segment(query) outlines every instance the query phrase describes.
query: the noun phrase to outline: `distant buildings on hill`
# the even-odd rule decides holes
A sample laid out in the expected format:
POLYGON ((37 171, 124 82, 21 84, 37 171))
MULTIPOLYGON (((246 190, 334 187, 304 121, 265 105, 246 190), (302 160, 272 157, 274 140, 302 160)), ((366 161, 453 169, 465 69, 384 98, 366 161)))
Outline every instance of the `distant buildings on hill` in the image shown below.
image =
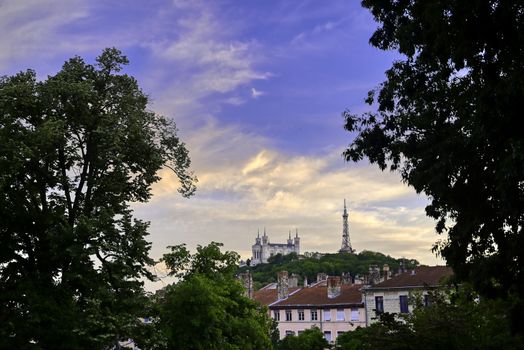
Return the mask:
POLYGON ((255 243, 252 247, 252 251, 251 266, 257 265, 261 263, 267 263, 269 258, 278 254, 285 255, 295 252, 298 256, 300 253, 300 239, 298 235, 298 230, 296 230, 296 235, 292 240, 290 232, 289 237, 286 243, 282 244, 278 243, 270 243, 264 227, 264 231, 262 239, 258 233, 256 240, 255 238, 255 243))
MULTIPOLYGON (((286 255, 292 253, 300 254, 300 238, 298 234, 298 229, 296 229, 295 236, 293 239, 290 231, 287 243, 270 243, 269 238, 264 227, 263 237, 260 237, 260 232, 258 232, 254 245, 252 245, 252 257, 250 260, 250 265, 255 266, 261 263, 267 263, 269 258, 277 254, 286 255)), ((341 249, 338 251, 345 253, 355 253, 355 251, 351 245, 349 233, 349 228, 348 213, 345 198, 344 201, 344 208, 342 218, 343 218, 342 241, 341 249)))

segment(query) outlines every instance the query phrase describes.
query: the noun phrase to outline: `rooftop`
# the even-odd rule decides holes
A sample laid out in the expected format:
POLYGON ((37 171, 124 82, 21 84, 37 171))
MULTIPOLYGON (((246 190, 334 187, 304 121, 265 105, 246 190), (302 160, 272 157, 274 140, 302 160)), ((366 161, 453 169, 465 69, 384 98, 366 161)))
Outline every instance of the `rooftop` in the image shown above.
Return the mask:
MULTIPOLYGON (((277 289, 275 288, 270 288, 264 287, 259 290, 253 292, 253 299, 254 299, 263 305, 267 306, 272 303, 276 301, 277 301, 277 289)), ((293 287, 288 289, 290 294, 294 292, 300 288, 298 287, 293 287)))
POLYGON ((370 287, 367 287, 366 290, 386 289, 393 288, 413 288, 429 286, 434 287, 440 285, 443 279, 453 275, 453 272, 451 268, 447 266, 419 266, 413 270, 400 274, 382 282, 370 287))
POLYGON ((341 292, 336 298, 328 298, 327 286, 321 284, 311 287, 303 288, 296 292, 290 295, 286 298, 271 304, 271 307, 286 307, 293 306, 297 307, 304 306, 314 306, 321 307, 327 305, 358 305, 362 304, 362 300, 361 285, 345 285, 341 286, 341 292))

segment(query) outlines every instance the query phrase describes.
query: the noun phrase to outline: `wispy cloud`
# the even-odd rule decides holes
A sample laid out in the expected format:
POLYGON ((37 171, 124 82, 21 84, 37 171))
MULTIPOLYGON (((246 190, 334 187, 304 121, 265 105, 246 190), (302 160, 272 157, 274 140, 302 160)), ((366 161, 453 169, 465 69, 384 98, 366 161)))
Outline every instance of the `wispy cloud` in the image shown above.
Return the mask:
POLYGON ((257 99, 257 98, 266 94, 264 91, 260 91, 253 87, 251 89, 251 94, 252 98, 257 99))
MULTIPOLYGON (((172 25, 176 30, 177 36, 162 40, 153 40, 144 45, 152 50, 152 56, 161 61, 158 72, 153 73, 152 79, 160 75, 173 78, 169 88, 165 88, 165 77, 162 82, 164 94, 158 99, 168 104, 166 109, 182 111, 182 114, 193 112, 201 106, 202 100, 215 94, 225 94, 233 92, 240 87, 245 86, 256 80, 265 80, 272 76, 270 72, 262 71, 256 68, 262 56, 260 44, 253 40, 238 40, 232 28, 222 21, 212 3, 177 3, 175 10, 183 11, 183 16, 178 15, 172 25), (164 67, 171 64, 173 69, 167 72, 164 67)), ((239 105, 244 102, 241 98, 229 96, 222 101, 229 104, 239 105)))
POLYGON ((397 256, 413 257, 429 264, 437 261, 428 250, 437 238, 433 232, 433 222, 424 216, 426 200, 401 183, 397 175, 381 172, 370 166, 344 163, 340 155, 342 147, 329 138, 312 156, 301 149, 320 129, 328 126, 341 132, 339 113, 332 113, 336 95, 346 98, 368 83, 347 74, 346 67, 351 68, 351 54, 337 55, 350 37, 368 30, 373 24, 368 14, 346 12, 351 7, 347 1, 336 1, 327 6, 310 1, 278 2, 273 6, 263 6, 264 16, 259 15, 257 6, 248 5, 236 12, 241 5, 210 1, 165 1, 150 3, 128 2, 124 5, 86 0, 52 0, 44 2, 36 0, 0 0, 0 67, 3 73, 10 74, 27 66, 52 74, 65 58, 78 54, 92 59, 105 46, 116 46, 129 55, 132 63, 127 72, 137 77, 144 91, 152 97, 151 108, 159 113, 176 118, 182 138, 187 144, 199 180, 197 196, 188 200, 178 196, 176 177, 166 170, 161 173, 163 179, 153 187, 154 197, 150 203, 136 206, 136 217, 151 221, 151 237, 154 258, 159 258, 167 246, 185 242, 191 247, 213 241, 225 242, 226 249, 238 251, 247 259, 257 230, 266 226, 273 242, 285 240, 289 229, 299 228, 304 251, 337 251, 341 242, 341 210, 343 198, 348 200, 350 211, 350 235, 356 250, 371 249, 397 256), (285 136, 264 135, 261 130, 272 122, 272 130, 289 129, 285 136), (299 144, 295 153, 281 149, 284 136, 299 144), (300 114, 282 122, 266 117, 276 111, 283 115, 300 114), (332 66, 334 56, 344 61, 344 65, 332 66), (234 124, 239 119, 252 123, 234 124), (250 13, 249 19, 242 17, 243 13, 250 13), (231 110, 246 114, 236 116, 231 110))
POLYGON ((47 57, 68 46, 63 40, 56 40, 56 34, 62 26, 88 16, 88 8, 85 2, 80 0, 55 0, 43 2, 36 0, 19 1, 15 0, 5 0, 0 3, 0 33, 0 69, 5 69, 9 67, 10 63, 35 57, 47 57))
POLYGON ((304 251, 337 251, 341 242, 341 214, 343 198, 347 198, 350 210, 351 239, 356 250, 374 250, 397 256, 404 256, 417 259, 428 264, 439 262, 430 251, 432 245, 438 238, 432 229, 433 223, 424 214, 425 199, 420 197, 402 183, 396 174, 383 173, 371 166, 356 166, 342 163, 339 152, 320 156, 297 156, 287 155, 268 147, 264 140, 252 139, 235 129, 201 135, 198 143, 205 146, 193 152, 193 156, 198 164, 197 171, 200 176, 199 191, 195 199, 185 200, 175 197, 176 178, 167 171, 163 173, 163 180, 154 187, 155 196, 151 206, 139 209, 140 215, 153 215, 155 232, 163 232, 164 239, 170 237, 166 244, 184 241, 190 245, 203 244, 211 240, 226 242, 226 248, 240 252, 244 258, 250 257, 250 247, 258 228, 266 227, 273 241, 285 240, 287 230, 298 228, 302 238, 304 251), (224 141, 229 149, 237 150, 230 154, 222 149, 206 149, 205 145, 220 144, 217 140, 224 141))

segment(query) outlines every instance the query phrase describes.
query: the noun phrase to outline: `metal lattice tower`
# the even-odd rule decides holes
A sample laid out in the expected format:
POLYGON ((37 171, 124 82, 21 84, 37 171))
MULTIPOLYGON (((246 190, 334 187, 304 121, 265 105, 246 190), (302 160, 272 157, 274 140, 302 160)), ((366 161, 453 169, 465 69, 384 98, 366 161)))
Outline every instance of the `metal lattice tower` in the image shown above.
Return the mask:
POLYGON ((346 205, 346 201, 344 198, 344 211, 342 216, 343 218, 343 229, 342 242, 341 249, 338 251, 341 252, 353 253, 354 251, 351 246, 349 234, 348 212, 347 211, 346 205))

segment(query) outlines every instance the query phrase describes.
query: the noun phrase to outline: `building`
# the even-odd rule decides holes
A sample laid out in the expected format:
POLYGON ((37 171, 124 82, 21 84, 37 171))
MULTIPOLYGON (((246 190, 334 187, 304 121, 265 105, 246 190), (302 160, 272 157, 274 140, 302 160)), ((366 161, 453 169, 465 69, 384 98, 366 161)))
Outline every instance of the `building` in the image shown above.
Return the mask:
POLYGON ((254 299, 268 306, 270 314, 278 323, 278 327, 281 339, 290 334, 298 335, 305 330, 316 326, 322 331, 326 340, 333 343, 341 333, 353 330, 359 326, 365 326, 365 310, 361 290, 361 285, 351 285, 351 279, 338 277, 328 277, 324 274, 318 274, 317 283, 310 286, 298 287, 288 285, 288 277, 287 272, 279 272, 277 284, 269 285, 254 293, 254 299))
POLYGON ((267 263, 268 259, 273 256, 278 254, 285 255, 292 253, 300 254, 300 239, 298 235, 298 230, 297 230, 294 238, 291 237, 291 233, 289 233, 289 237, 286 243, 281 244, 279 243, 270 243, 265 228, 261 239, 259 232, 252 249, 251 267, 261 263, 267 263))
POLYGON ((452 268, 445 266, 419 266, 412 270, 404 272, 390 278, 386 273, 383 280, 378 283, 369 285, 363 288, 364 297, 366 312, 366 326, 375 321, 377 314, 381 312, 396 313, 408 313, 412 312, 412 306, 409 302, 410 294, 417 292, 422 294, 426 305, 430 302, 428 292, 437 288, 442 285, 443 280, 453 275, 452 268))

